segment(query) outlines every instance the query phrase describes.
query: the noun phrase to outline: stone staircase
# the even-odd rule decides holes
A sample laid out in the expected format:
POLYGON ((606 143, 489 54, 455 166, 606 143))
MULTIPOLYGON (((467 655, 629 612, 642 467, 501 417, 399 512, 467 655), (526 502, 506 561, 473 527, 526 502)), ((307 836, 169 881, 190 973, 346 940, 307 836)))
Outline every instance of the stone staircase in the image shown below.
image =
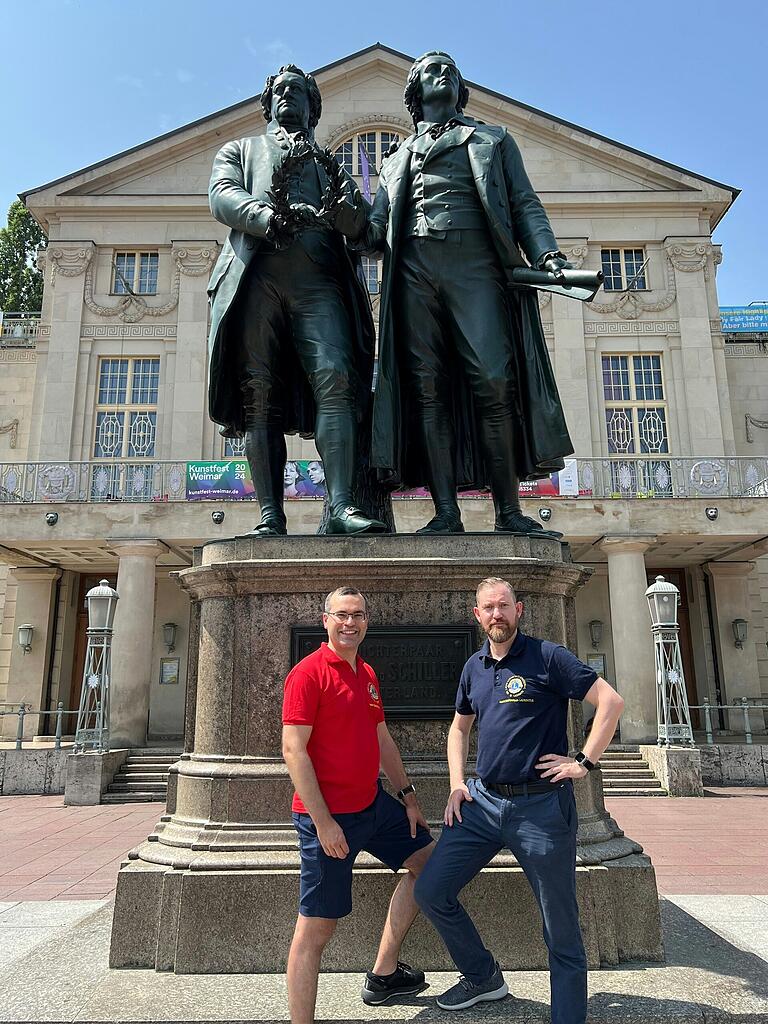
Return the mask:
POLYGON ((102 797, 102 804, 118 804, 140 802, 166 802, 169 769, 180 758, 181 750, 143 748, 132 751, 102 797))
POLYGON ((600 759, 600 766, 602 770, 604 795, 608 797, 631 796, 668 796, 667 791, 662 788, 661 784, 649 767, 648 762, 643 759, 637 745, 615 745, 611 744, 600 759))

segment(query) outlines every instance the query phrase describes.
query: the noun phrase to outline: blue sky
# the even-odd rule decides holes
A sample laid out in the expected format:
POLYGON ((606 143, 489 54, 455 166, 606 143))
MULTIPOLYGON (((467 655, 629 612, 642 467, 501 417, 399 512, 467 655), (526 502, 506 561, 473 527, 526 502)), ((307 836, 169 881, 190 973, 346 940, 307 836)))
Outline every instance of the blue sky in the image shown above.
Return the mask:
POLYGON ((765 112, 768 8, 762 0, 642 0, 577 0, 506 0, 364 3, 231 0, 0 0, 0 84, 3 158, 0 162, 0 224, 16 193, 61 176, 259 92, 266 74, 290 59, 311 70, 378 41, 412 55, 437 47, 452 51, 467 78, 611 138, 743 190, 714 235, 725 251, 717 279, 721 305, 738 305, 768 298, 764 244, 768 231, 768 116, 765 112))

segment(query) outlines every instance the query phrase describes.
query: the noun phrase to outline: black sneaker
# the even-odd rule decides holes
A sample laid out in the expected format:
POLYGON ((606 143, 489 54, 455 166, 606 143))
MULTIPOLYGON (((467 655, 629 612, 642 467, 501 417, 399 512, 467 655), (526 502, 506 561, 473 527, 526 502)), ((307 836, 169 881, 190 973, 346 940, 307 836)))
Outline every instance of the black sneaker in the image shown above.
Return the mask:
POLYGON ((436 1002, 439 1007, 446 1010, 458 1010, 470 1007, 481 1001, 489 1001, 503 999, 508 993, 508 988, 500 968, 497 962, 493 976, 485 982, 474 985, 463 976, 460 977, 459 982, 437 997, 436 1002))
POLYGON ((368 971, 361 992, 362 1001, 368 1005, 380 1005, 398 996, 411 995, 419 993, 428 987, 423 972, 412 968, 406 963, 398 962, 396 970, 392 974, 385 976, 380 976, 368 971))

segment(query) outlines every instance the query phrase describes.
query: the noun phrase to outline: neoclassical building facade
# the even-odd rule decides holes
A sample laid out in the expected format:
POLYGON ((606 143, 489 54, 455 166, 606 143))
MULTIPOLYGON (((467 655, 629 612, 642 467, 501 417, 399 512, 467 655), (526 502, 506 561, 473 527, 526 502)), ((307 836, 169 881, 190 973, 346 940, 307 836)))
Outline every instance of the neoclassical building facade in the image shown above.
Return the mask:
MULTIPOLYGON (((221 438, 206 414, 207 280, 227 231, 208 212, 207 187, 213 156, 224 142, 266 129, 258 96, 22 195, 51 241, 39 261, 46 280, 40 319, 4 317, 0 350, 0 704, 27 704, 34 711, 78 707, 85 648, 85 592, 104 576, 120 593, 113 659, 112 742, 134 746, 178 740, 182 732, 189 606, 170 573, 191 563, 195 545, 251 529, 256 516, 248 500, 188 501, 187 464, 235 460, 240 450, 221 438), (18 644, 19 625, 34 626, 28 651, 18 644)), ((567 472, 525 499, 526 511, 565 533, 575 559, 595 570, 577 601, 579 654, 602 668, 628 701, 621 738, 630 743, 655 736, 654 662, 644 590, 658 572, 680 587, 683 657, 691 705, 759 702, 768 691, 768 428, 768 354, 760 340, 722 335, 715 278, 722 256, 711 235, 738 193, 734 189, 472 84, 468 114, 507 127, 518 143, 562 248, 576 266, 604 269, 607 287, 589 304, 541 295, 543 327, 576 451, 567 472)), ((325 106, 316 136, 373 195, 386 149, 411 131, 401 96, 410 58, 377 44, 316 71, 325 106)), ((290 532, 315 532, 322 502, 305 498, 287 501, 290 532)), ((398 529, 416 530, 431 514, 427 497, 395 498, 398 529)), ((461 500, 467 528, 492 527, 490 501, 481 495, 461 500)), ((289 438, 289 460, 317 460, 312 442, 289 438)), ((375 311, 380 268, 370 260, 364 266, 375 311)), ((30 714, 28 734, 48 732, 51 720, 30 714)), ((753 729, 764 729, 762 713, 753 713, 753 729)))

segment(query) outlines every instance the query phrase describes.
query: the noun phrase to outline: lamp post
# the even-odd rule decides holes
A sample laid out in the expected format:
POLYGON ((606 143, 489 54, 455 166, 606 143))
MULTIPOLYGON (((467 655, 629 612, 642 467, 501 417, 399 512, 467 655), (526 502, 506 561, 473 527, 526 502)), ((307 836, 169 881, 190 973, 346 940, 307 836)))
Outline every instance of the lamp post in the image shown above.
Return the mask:
POLYGON ((109 750, 109 690, 111 671, 111 645, 114 619, 118 594, 109 584, 107 580, 102 579, 97 587, 92 588, 86 595, 89 621, 87 632, 88 640, 75 736, 74 752, 81 753, 87 750, 102 752, 109 750))
POLYGON ((666 581, 660 574, 646 592, 651 619, 655 651, 658 733, 658 745, 687 744, 693 745, 693 735, 679 643, 679 626, 677 620, 679 592, 676 586, 666 581))

